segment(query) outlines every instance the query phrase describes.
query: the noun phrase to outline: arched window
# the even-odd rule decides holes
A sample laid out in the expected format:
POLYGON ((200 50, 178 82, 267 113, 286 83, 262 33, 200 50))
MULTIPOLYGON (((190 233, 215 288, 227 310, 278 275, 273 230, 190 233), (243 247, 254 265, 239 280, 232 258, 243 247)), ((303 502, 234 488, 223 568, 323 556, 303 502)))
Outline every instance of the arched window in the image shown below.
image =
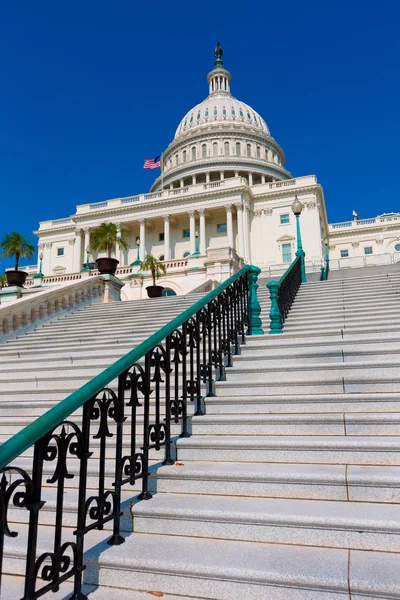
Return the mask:
POLYGON ((179 163, 179 157, 177 153, 175 156, 175 164, 178 165, 179 163))
POLYGON ((256 157, 259 159, 261 156, 261 150, 260 146, 257 146, 256 149, 256 157))
POLYGON ((196 147, 192 147, 192 160, 195 160, 196 158, 196 147))
POLYGON ((236 155, 239 156, 240 156, 241 153, 240 142, 237 142, 236 145, 236 155))
POLYGON ((176 296, 176 292, 170 288, 164 288, 163 293, 162 291, 162 296, 176 296))
POLYGON ((251 145, 249 144, 247 144, 247 156, 250 157, 251 157, 251 145))
POLYGON ((203 158, 207 157, 207 148, 206 144, 203 144, 202 147, 202 156, 203 158))
POLYGON ((159 256, 159 260, 162 261, 164 261, 164 255, 163 254, 159 256))
POLYGON ((229 142, 226 141, 224 144, 224 152, 225 156, 229 156, 229 142))
POLYGON ((219 143, 215 142, 213 144, 213 156, 216 157, 218 156, 218 144, 219 143))
POLYGON ((183 152, 183 162, 185 163, 187 160, 187 153, 185 149, 183 152))
POLYGON ((190 252, 186 252, 183 254, 183 258, 186 258, 190 256, 190 252))

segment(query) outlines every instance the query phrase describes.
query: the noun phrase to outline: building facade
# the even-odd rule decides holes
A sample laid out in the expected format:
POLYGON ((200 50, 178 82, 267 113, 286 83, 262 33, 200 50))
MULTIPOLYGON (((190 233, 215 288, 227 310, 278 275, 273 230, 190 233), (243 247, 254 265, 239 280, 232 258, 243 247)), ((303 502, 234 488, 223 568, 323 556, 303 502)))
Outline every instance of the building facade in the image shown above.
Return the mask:
MULTIPOLYGON (((155 180, 149 193, 79 205, 74 215, 61 219, 41 222, 37 233, 45 283, 61 283, 88 264, 94 269, 97 256, 91 248, 91 231, 104 222, 113 222, 125 232, 124 238, 129 248, 125 252, 116 247, 115 255, 119 262, 118 276, 126 281, 123 293, 124 299, 140 297, 151 278, 138 270, 145 255, 150 253, 166 263, 167 273, 160 282, 174 293, 188 293, 210 280, 220 281, 248 261, 260 267, 266 276, 281 275, 293 259, 296 248, 296 226, 291 207, 296 195, 304 207, 300 218, 307 270, 319 271, 325 260, 325 244, 329 241, 333 268, 342 248, 364 248, 365 244, 372 244, 375 253, 384 248, 395 248, 395 243, 382 235, 387 223, 371 234, 369 224, 328 224, 322 187, 314 175, 293 178, 285 166, 285 153, 272 136, 264 119, 248 105, 236 99, 231 93, 231 75, 223 66, 221 48, 219 44, 215 50, 214 68, 207 76, 209 95, 185 115, 178 126, 173 140, 162 155, 162 172, 155 180)), ((393 219, 389 227, 399 227, 393 219)))

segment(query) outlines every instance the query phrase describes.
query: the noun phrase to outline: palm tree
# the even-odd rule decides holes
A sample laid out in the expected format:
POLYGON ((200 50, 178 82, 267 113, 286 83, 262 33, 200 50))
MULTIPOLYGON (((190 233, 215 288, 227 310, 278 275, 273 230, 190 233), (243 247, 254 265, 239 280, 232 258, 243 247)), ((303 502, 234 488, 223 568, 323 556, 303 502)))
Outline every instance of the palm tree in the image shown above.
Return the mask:
POLYGON ((116 224, 103 222, 93 232, 91 238, 91 244, 93 249, 99 252, 106 251, 108 258, 111 258, 112 252, 116 243, 117 243, 120 248, 127 250, 129 245, 121 238, 128 233, 126 228, 121 228, 121 237, 118 236, 117 228, 116 224))
POLYGON ((153 282, 153 286, 156 286, 156 281, 161 275, 166 273, 166 268, 164 264, 152 255, 147 255, 143 262, 142 262, 140 267, 140 271, 151 271, 153 282))
POLYGON ((10 257, 15 256, 15 270, 18 271, 19 259, 27 257, 30 259, 34 254, 36 250, 30 239, 16 232, 12 232, 12 233, 4 235, 0 245, 3 250, 2 257, 10 257))

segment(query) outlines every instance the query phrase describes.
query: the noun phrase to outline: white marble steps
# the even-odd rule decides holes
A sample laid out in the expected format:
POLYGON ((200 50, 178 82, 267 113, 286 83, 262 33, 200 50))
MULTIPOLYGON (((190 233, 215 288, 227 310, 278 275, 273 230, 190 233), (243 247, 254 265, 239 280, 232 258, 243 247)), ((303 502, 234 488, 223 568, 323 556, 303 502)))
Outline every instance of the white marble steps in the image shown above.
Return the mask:
POLYGON ((231 388, 218 387, 218 396, 205 398, 206 411, 207 415, 248 414, 260 415, 269 414, 296 414, 311 413, 315 414, 322 413, 366 413, 379 411, 384 412, 400 412, 400 392, 384 393, 353 393, 291 394, 286 393, 271 395, 254 394, 238 397, 232 395, 231 388))
POLYGON ((346 436, 278 435, 260 436, 228 435, 222 436, 214 435, 193 435, 189 438, 182 438, 176 441, 178 461, 184 461, 248 462, 322 464, 386 465, 395 466, 400 465, 400 436, 346 436))
MULTIPOLYGON (((397 598, 400 593, 400 557, 395 554, 338 549, 237 541, 194 538, 190 537, 140 534, 127 536, 123 545, 110 548, 101 538, 102 532, 92 532, 87 541, 85 585, 99 586, 99 595, 106 589, 123 590, 117 598, 125 599, 124 593, 128 590, 140 591, 154 598, 150 591, 166 594, 166 600, 175 600, 169 594, 188 600, 195 598, 219 600, 312 600, 349 600, 349 590, 353 599, 397 598)), ((6 554, 4 561, 6 573, 20 574, 24 568, 23 551, 26 540, 26 529, 21 524, 19 537, 13 539, 14 549, 6 554)), ((45 531, 47 535, 40 538, 39 552, 52 548, 52 537, 45 531)), ((70 591, 71 587, 68 583, 62 587, 70 591)), ((136 595, 127 597, 136 600, 136 595)))
MULTIPOLYGON (((387 580, 373 579, 370 572, 373 564, 377 562, 382 570, 392 572, 398 570, 399 561, 392 555, 351 551, 329 548, 302 548, 284 545, 194 538, 189 537, 139 534, 126 536, 124 544, 110 548, 106 543, 103 532, 91 532, 86 540, 84 583, 88 585, 125 590, 154 591, 165 594, 176 594, 187 599, 191 597, 210 598, 214 600, 294 600, 348 600, 349 581, 349 562, 355 591, 374 585, 372 592, 389 589, 395 592, 399 589, 398 575, 394 574, 389 585, 387 580)), ((27 526, 20 524, 18 528, 19 536, 11 540, 4 557, 4 570, 6 574, 15 576, 22 575, 25 564, 24 556, 27 536, 27 526)), ((41 527, 38 551, 43 552, 54 547, 50 528, 41 527)), ((64 590, 71 590, 70 583, 65 583, 64 590)))
POLYGON ((179 494, 227 496, 304 499, 361 502, 377 502, 400 503, 400 466, 340 465, 311 464, 211 462, 191 461, 183 462, 179 461, 173 465, 160 467, 157 472, 156 483, 157 492, 163 494, 179 494))
POLYGON ((360 550, 372 550, 386 552, 400 552, 400 512, 397 505, 382 503, 337 502, 325 500, 319 500, 255 498, 227 496, 201 495, 158 494, 149 502, 139 502, 132 507, 134 533, 169 535, 183 535, 196 537, 307 546, 316 546, 360 550))

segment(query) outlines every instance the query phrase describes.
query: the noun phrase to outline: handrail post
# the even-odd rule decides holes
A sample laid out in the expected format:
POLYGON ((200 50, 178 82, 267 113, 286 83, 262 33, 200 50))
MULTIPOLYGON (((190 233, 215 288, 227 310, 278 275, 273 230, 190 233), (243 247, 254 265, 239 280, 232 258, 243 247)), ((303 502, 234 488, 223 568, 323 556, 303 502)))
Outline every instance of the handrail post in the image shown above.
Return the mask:
POLYGON ((269 316, 270 316, 270 329, 269 334, 283 334, 282 325, 282 317, 280 309, 278 304, 279 282, 274 280, 268 283, 267 287, 270 293, 271 305, 269 316))
POLYGON ((248 273, 249 297, 248 301, 249 323, 247 334, 251 336, 254 335, 263 335, 262 322, 260 316, 261 308, 257 294, 257 290, 259 286, 257 282, 261 269, 252 265, 248 273))

